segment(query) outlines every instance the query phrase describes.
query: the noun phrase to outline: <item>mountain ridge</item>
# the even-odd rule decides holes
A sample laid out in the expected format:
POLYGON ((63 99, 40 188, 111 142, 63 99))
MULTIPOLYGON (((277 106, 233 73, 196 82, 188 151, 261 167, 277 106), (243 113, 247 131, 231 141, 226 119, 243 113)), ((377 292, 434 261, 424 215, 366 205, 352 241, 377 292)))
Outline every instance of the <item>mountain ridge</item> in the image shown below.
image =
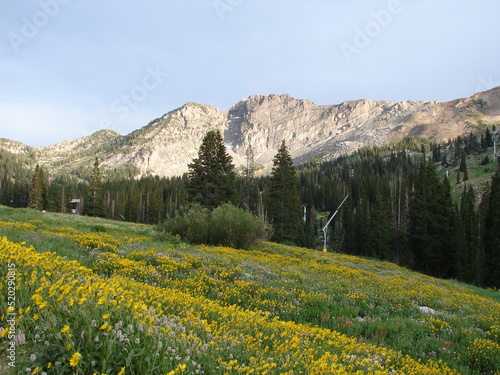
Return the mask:
POLYGON ((327 160, 352 152, 367 144, 379 146, 398 141, 406 137, 420 136, 440 141, 456 137, 471 129, 500 123, 500 86, 468 97, 445 102, 437 101, 407 101, 398 102, 364 99, 344 102, 332 105, 317 105, 306 99, 296 99, 287 94, 271 95, 254 94, 241 100, 225 112, 212 105, 189 102, 169 112, 127 135, 122 135, 112 130, 104 129, 87 136, 47 146, 31 147, 16 141, 0 139, 0 148, 13 153, 33 153, 37 161, 42 164, 53 173, 73 173, 84 165, 91 165, 93 158, 97 155, 105 168, 129 167, 134 170, 135 178, 144 175, 179 176, 188 170, 187 166, 195 156, 204 136, 208 130, 219 130, 223 133, 225 142, 236 166, 246 165, 246 154, 250 147, 262 174, 270 170, 273 158, 280 143, 284 139, 296 164, 304 163, 314 157, 327 160))

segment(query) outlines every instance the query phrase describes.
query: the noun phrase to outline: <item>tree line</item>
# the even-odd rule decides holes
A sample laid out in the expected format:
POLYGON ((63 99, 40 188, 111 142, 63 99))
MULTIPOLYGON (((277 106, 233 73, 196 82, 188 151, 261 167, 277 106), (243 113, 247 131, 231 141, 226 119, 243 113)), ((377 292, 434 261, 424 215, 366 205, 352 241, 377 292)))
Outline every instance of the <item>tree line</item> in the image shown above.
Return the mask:
MULTIPOLYGON (((496 128, 483 133, 470 133, 444 143, 434 143, 426 139, 412 138, 384 147, 364 147, 352 154, 327 162, 312 161, 295 169, 284 141, 274 158, 273 172, 268 176, 256 176, 251 149, 247 151, 248 163, 238 174, 218 132, 209 132, 200 147, 198 155, 189 166, 189 173, 179 177, 167 178, 144 176, 139 179, 103 180, 97 158, 89 182, 78 182, 70 178, 56 178, 49 180, 47 172, 42 167, 35 167, 30 181, 14 180, 5 172, 0 191, 0 204, 20 207, 29 207, 59 212, 70 212, 69 198, 82 198, 86 214, 136 222, 157 224, 186 214, 193 203, 212 211, 226 203, 245 209, 261 220, 271 240, 317 249, 322 249, 321 229, 345 196, 350 196, 330 227, 328 250, 387 260, 437 277, 452 278, 482 286, 500 286, 500 161, 490 182, 481 190, 468 183, 467 159, 491 149, 496 128), (455 176, 443 173, 452 165, 459 165, 455 176), (452 197, 452 185, 461 186, 459 197, 452 197)), ((485 168, 493 168, 489 160, 481 160, 485 168)))

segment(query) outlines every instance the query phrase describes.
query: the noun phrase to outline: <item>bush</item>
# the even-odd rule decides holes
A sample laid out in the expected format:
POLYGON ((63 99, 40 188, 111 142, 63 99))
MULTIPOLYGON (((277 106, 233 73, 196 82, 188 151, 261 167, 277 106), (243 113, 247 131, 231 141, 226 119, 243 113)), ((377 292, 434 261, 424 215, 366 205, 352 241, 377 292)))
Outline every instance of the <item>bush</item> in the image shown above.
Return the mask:
POLYGON ((251 213, 245 210, 229 204, 224 204, 211 211, 199 205, 194 205, 184 214, 166 220, 164 224, 158 230, 168 232, 174 235, 178 235, 186 241, 196 244, 203 244, 229 246, 234 248, 245 249, 249 249, 255 242, 258 239, 264 238, 265 231, 263 222, 258 218, 254 217, 251 213))
POLYGON ((92 227, 90 228, 92 232, 106 232, 106 227, 103 225, 92 225, 94 226, 90 226, 92 227))
POLYGON ((183 239, 196 244, 208 243, 208 239, 210 215, 210 211, 198 204, 195 204, 182 215, 179 215, 173 218, 166 220, 162 229, 166 232, 168 232, 174 235, 178 235, 183 239))
POLYGON ((212 244, 228 246, 241 249, 247 249, 251 247, 257 239, 264 237, 264 227, 263 223, 260 219, 255 217, 249 212, 229 204, 225 204, 216 208, 212 213, 210 223, 210 228, 209 239, 212 244))

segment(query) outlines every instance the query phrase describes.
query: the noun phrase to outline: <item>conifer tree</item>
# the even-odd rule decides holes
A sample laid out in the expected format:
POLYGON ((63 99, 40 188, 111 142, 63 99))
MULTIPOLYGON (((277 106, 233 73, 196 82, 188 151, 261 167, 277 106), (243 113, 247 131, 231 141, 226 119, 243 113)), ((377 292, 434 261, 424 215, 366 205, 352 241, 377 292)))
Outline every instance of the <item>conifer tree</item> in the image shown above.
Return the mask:
POLYGON ((490 191, 487 197, 487 208, 485 220, 484 252, 487 268, 486 266, 485 279, 486 285, 492 287, 500 288, 500 158, 499 160, 498 169, 492 179, 490 191))
POLYGON ((369 227, 369 244, 372 255, 380 259, 387 260, 391 259, 390 248, 391 223, 390 210, 390 204, 387 198, 383 196, 382 188, 381 190, 380 187, 376 194, 370 216, 369 227))
POLYGON ((460 201, 460 219, 461 227, 460 240, 461 242, 458 247, 459 251, 457 255, 458 259, 458 265, 456 275, 460 280, 470 283, 476 282, 478 278, 478 271, 482 266, 482 261, 481 250, 478 243, 478 219, 475 207, 475 193, 472 185, 467 188, 464 183, 464 186, 460 201))
POLYGON ((188 190, 190 201, 194 203, 198 203, 208 208, 214 208, 224 203, 235 203, 236 195, 235 180, 236 176, 232 162, 232 157, 227 153, 221 132, 217 131, 209 131, 205 136, 198 152, 198 157, 193 160, 189 165, 189 174, 188 190))
POLYGON ((305 226, 305 246, 314 249, 318 244, 319 246, 317 234, 318 230, 316 222, 316 210, 313 204, 309 203, 307 206, 305 226))
POLYGON ((464 172, 466 168, 466 163, 465 154, 463 151, 460 155, 460 161, 459 170, 462 172, 464 172))
POLYGON ((88 187, 86 197, 84 204, 84 211, 87 216, 91 216, 104 217, 104 202, 102 180, 101 173, 99 167, 99 161, 97 157, 96 157, 94 162, 93 171, 91 176, 91 180, 88 187))
POLYGON ((449 181, 446 179, 442 184, 438 178, 433 162, 430 158, 427 162, 423 163, 418 174, 410 205, 409 239, 415 259, 415 267, 419 270, 434 276, 445 277, 450 270, 453 246, 453 214, 449 181))
POLYGON ((61 197, 63 193, 62 185, 57 183, 52 182, 49 186, 47 194, 48 200, 47 210, 54 212, 61 212, 61 202, 62 198, 61 197))
POLYGON ((13 192, 11 180, 9 175, 6 171, 2 180, 0 190, 0 204, 5 205, 12 205, 13 192))
POLYGON ((493 146, 493 138, 491 133, 489 129, 490 128, 486 128, 485 139, 485 147, 489 147, 493 146))
POLYGON ((273 167, 271 175, 271 185, 269 193, 268 210, 268 215, 274 231, 272 239, 278 242, 288 242, 295 243, 303 238, 303 227, 301 224, 301 210, 298 191, 297 190, 297 176, 292 159, 289 153, 284 139, 273 161, 273 167))
POLYGON ((41 167, 40 168, 39 173, 39 178, 41 186, 42 207, 42 209, 47 209, 48 207, 48 192, 49 180, 47 172, 41 167))
POLYGON ((256 190, 254 184, 254 174, 255 170, 254 155, 252 148, 249 145, 246 152, 246 167, 244 171, 244 175, 245 181, 243 188, 244 196, 244 203, 249 209, 253 211, 256 207, 256 190))
POLYGON ((29 202, 28 207, 34 209, 39 210, 43 210, 43 191, 42 184, 43 176, 41 172, 41 169, 37 163, 35 169, 31 183, 29 195, 29 202))
POLYGON ((27 183, 16 180, 14 183, 13 188, 12 202, 12 206, 16 208, 23 208, 28 206, 29 204, 29 197, 30 185, 27 183))
POLYGON ((124 210, 124 215, 125 220, 133 222, 136 222, 138 218, 139 204, 139 196, 137 191, 135 187, 133 186, 129 190, 127 195, 126 202, 124 210))

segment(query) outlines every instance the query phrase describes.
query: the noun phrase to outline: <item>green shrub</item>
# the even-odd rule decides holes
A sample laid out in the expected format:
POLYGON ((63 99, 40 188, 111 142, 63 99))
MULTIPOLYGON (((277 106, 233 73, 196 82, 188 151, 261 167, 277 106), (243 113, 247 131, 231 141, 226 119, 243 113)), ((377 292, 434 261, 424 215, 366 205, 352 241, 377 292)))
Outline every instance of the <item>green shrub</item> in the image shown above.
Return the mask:
POLYGON ((260 219, 255 217, 249 212, 245 210, 229 204, 224 204, 211 211, 199 205, 194 205, 185 213, 174 218, 167 219, 163 225, 159 228, 160 232, 167 232, 175 235, 179 235, 182 239, 195 244, 203 244, 229 246, 235 248, 244 249, 248 249, 254 244, 257 239, 263 238, 265 233, 263 224, 260 219))
POLYGON ((234 206, 230 204, 223 204, 215 209, 212 213, 210 224, 210 240, 211 244, 228 246, 241 249, 248 249, 254 244, 256 240, 264 237, 264 227, 263 223, 260 219, 255 217, 249 212, 243 209, 234 206))
POLYGON ((90 228, 92 232, 107 232, 106 227, 103 225, 92 225, 94 226, 90 226, 92 227, 90 228))
POLYGON ((208 243, 209 224, 210 216, 210 211, 198 204, 194 204, 183 214, 166 220, 162 228, 163 231, 170 233, 174 235, 178 235, 183 239, 195 244, 208 243))

